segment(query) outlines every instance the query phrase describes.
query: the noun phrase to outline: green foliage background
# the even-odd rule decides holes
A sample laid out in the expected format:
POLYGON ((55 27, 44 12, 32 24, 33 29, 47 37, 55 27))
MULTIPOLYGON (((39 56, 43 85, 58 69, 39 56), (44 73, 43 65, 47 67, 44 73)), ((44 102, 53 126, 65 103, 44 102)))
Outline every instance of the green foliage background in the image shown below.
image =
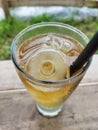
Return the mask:
POLYGON ((97 18, 93 18, 79 21, 75 20, 74 17, 73 17, 69 19, 67 19, 63 17, 59 19, 50 14, 44 14, 36 17, 30 18, 32 19, 26 20, 24 21, 20 20, 10 17, 7 19, 3 19, 5 20, 0 21, 0 60, 5 60, 10 59, 10 49, 12 42, 12 41, 16 34, 18 34, 21 30, 30 25, 41 22, 50 22, 48 21, 55 22, 60 22, 68 24, 73 26, 79 29, 86 34, 89 38, 90 40, 91 38, 98 29, 98 20, 97 18))

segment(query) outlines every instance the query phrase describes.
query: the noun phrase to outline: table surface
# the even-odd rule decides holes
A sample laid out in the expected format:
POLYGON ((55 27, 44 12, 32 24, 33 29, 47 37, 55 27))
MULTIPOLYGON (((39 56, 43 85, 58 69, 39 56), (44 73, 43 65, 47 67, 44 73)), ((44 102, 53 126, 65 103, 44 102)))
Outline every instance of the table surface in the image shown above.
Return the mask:
POLYGON ((65 102, 63 110, 59 115, 59 116, 53 118, 45 117, 39 114, 39 113, 36 109, 35 104, 32 98, 25 89, 20 80, 11 61, 0 61, 0 130, 98 130, 98 66, 98 55, 94 55, 92 63, 83 79, 80 84, 67 101, 65 102))

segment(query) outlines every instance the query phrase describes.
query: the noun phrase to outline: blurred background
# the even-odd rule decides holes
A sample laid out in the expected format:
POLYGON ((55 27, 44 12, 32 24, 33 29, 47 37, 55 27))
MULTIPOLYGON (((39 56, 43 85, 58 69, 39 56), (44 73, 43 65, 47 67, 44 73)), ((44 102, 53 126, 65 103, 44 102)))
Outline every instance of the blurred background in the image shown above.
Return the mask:
POLYGON ((79 29, 83 32, 91 39, 91 38, 98 29, 98 0, 48 0, 50 1, 46 0, 0 0, 0 60, 9 60, 10 58, 10 49, 12 41, 16 34, 20 32, 21 30, 30 25, 41 22, 47 22, 52 21, 65 23, 73 26, 79 29))

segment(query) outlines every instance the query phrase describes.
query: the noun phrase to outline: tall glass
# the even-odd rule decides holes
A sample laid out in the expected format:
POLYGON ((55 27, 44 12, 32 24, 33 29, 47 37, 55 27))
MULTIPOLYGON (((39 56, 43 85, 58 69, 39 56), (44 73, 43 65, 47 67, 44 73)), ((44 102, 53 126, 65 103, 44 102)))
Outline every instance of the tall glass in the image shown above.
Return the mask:
MULTIPOLYGON (((88 61, 81 71, 77 72, 75 75, 65 79, 51 80, 46 80, 37 78, 26 71, 25 70, 20 64, 20 62, 18 58, 19 52, 19 48, 20 48, 22 43, 28 39, 33 38, 40 35, 45 34, 59 34, 68 36, 74 39, 80 43, 84 46, 88 43, 89 40, 88 39, 86 35, 79 30, 69 25, 55 22, 45 22, 33 25, 32 25, 26 28, 19 33, 14 39, 12 43, 11 52, 12 56, 12 60, 16 68, 18 74, 25 87, 27 90, 32 96, 35 101, 37 108, 40 113, 45 116, 50 116, 52 117, 58 115, 58 114, 62 109, 65 101, 75 89, 78 85, 85 74, 91 62, 91 60, 88 61)), ((26 64, 26 59, 27 61, 30 56, 29 54, 28 57, 22 61, 20 61, 24 63, 22 64, 26 64)), ((34 67, 32 64, 32 70, 35 69, 38 64, 36 62, 36 65, 34 67)), ((51 64, 51 60, 50 62, 48 59, 49 64, 51 64)), ((51 69, 51 65, 49 66, 51 69)), ((45 71, 42 73, 46 73, 45 71)), ((26 45, 26 44, 27 43, 23 44, 26 45)), ((36 45, 36 43, 33 44, 36 45)), ((29 46, 28 48, 30 48, 29 46)), ((51 71, 53 71, 52 69, 51 71)), ((25 46, 24 47, 25 49, 25 46)), ((49 73, 50 75, 50 72, 49 73)))

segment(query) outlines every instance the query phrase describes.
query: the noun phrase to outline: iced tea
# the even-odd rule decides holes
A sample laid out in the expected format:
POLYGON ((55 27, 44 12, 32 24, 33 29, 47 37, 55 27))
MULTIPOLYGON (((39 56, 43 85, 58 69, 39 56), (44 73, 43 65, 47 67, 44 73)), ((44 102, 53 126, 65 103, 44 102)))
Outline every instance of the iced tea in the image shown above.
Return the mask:
MULTIPOLYGON (((64 35, 56 34, 54 34, 50 33, 52 34, 47 34, 39 35, 35 37, 28 39, 21 44, 18 50, 18 54, 17 57, 19 64, 20 67, 31 76, 37 79, 49 81, 49 80, 52 81, 66 79, 70 77, 70 65, 80 53, 82 51, 83 47, 79 42, 72 38, 64 35)), ((73 83, 69 83, 65 88, 65 84, 63 87, 59 88, 48 87, 37 85, 31 82, 25 78, 20 74, 19 74, 26 88, 31 94, 37 102, 39 104, 42 106, 49 107, 55 107, 61 104, 70 94, 73 89, 75 89, 76 85, 79 81, 76 82, 72 84, 73 83)))
POLYGON ((42 115, 47 116, 56 116, 62 109, 64 102, 74 90, 76 88, 83 77, 90 64, 90 60, 77 72, 76 72, 72 75, 70 75, 70 66, 72 63, 82 51, 85 44, 87 44, 89 40, 88 39, 84 33, 83 33, 79 30, 69 25, 60 23, 52 22, 45 22, 43 23, 36 24, 28 27, 23 30, 14 38, 11 49, 12 55, 12 59, 20 78, 28 91, 32 96, 35 101, 38 110, 42 115))

